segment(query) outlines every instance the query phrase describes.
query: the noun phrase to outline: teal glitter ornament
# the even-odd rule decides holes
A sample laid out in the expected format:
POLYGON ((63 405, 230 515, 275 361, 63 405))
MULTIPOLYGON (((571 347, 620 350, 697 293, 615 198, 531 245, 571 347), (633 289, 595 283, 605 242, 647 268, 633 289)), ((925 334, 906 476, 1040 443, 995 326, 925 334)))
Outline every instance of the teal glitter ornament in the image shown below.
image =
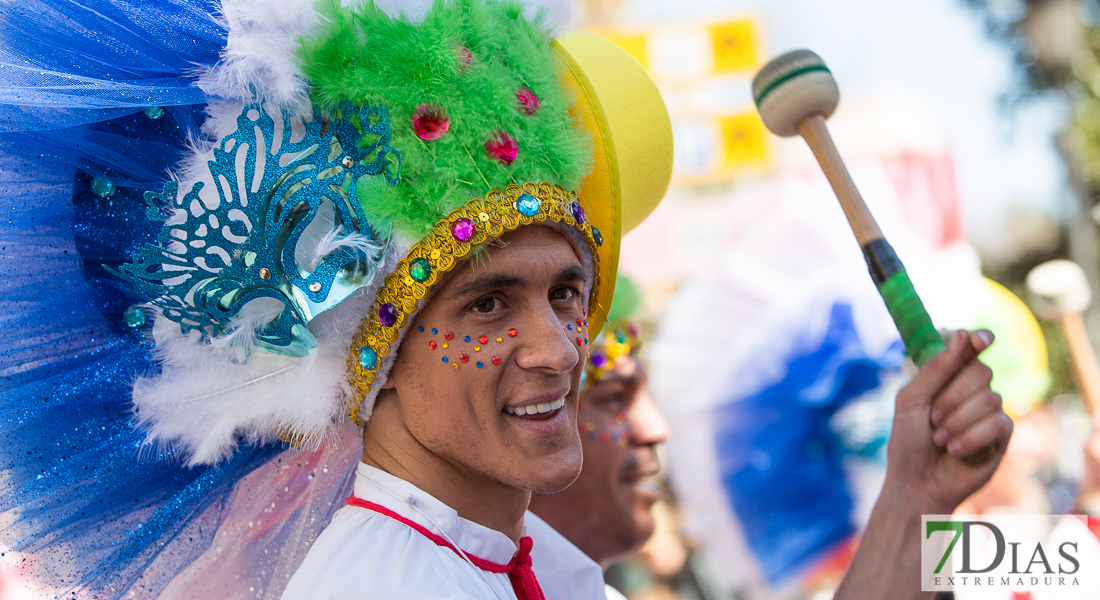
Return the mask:
POLYGON ((163 310, 163 316, 178 323, 183 334, 198 330, 205 339, 216 338, 235 330, 234 319, 243 307, 254 300, 273 299, 282 303, 282 310, 254 333, 257 344, 279 353, 304 357, 316 344, 307 324, 316 316, 339 303, 369 281, 379 266, 385 241, 371 230, 356 199, 356 187, 362 178, 375 175, 391 186, 399 180, 401 154, 390 146, 390 123, 388 111, 376 106, 357 108, 345 102, 327 118, 316 115, 310 120, 272 112, 258 104, 246 105, 237 119, 237 130, 220 141, 209 167, 215 193, 203 193, 204 182, 198 180, 184 196, 174 180, 160 194, 146 193, 148 218, 167 221, 158 238, 158 245, 147 245, 116 273, 163 310), (332 238, 323 256, 308 255, 309 264, 299 264, 299 241, 332 238))
POLYGON ((365 346, 359 351, 358 360, 361 366, 365 369, 374 369, 377 365, 377 354, 370 346, 365 346))
POLYGON ((522 214, 529 217, 533 217, 539 212, 541 204, 537 198, 530 194, 520 194, 516 201, 516 209, 522 214))
POLYGON ((113 196, 117 190, 116 186, 112 183, 106 180, 97 177, 92 180, 91 185, 92 192, 97 196, 101 198, 107 198, 113 196))
POLYGON ((159 120, 165 115, 165 111, 163 107, 159 106, 151 106, 146 108, 143 112, 149 119, 154 120, 159 120))

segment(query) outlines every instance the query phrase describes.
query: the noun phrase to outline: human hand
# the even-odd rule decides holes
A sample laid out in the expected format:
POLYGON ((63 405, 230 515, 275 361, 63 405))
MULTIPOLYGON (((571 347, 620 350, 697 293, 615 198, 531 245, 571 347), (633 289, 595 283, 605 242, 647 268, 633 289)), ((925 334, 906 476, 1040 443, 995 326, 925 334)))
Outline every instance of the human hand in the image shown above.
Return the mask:
POLYGON ((960 331, 950 336, 946 349, 926 364, 898 394, 892 431, 887 453, 888 465, 883 494, 908 503, 922 514, 950 514, 965 499, 987 482, 1000 463, 1013 429, 1012 421, 1003 411, 1001 397, 989 388, 993 372, 976 357, 993 342, 992 332, 981 330, 971 333, 960 331))

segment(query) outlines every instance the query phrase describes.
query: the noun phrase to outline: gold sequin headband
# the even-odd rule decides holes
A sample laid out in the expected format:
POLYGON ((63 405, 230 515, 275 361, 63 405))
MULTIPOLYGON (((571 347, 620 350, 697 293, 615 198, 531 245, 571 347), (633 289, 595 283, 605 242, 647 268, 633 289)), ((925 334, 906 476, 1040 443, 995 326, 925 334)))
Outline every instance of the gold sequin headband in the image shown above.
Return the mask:
POLYGON ((394 272, 387 276, 367 317, 352 341, 348 363, 355 395, 349 400, 348 414, 358 425, 361 406, 370 392, 385 357, 389 356, 401 330, 416 313, 420 303, 443 274, 451 271, 476 248, 522 226, 544 222, 562 223, 575 228, 583 234, 595 263, 595 271, 592 298, 597 298, 600 286, 598 249, 603 243, 602 235, 587 219, 575 192, 568 192, 559 186, 545 182, 537 183, 528 182, 521 185, 509 185, 504 191, 494 190, 453 210, 436 224, 432 232, 417 242, 399 262, 394 272))
POLYGON ((640 349, 641 341, 637 324, 631 321, 622 320, 608 326, 602 334, 593 340, 589 348, 589 355, 585 370, 585 388, 601 380, 606 374, 614 369, 618 358, 628 355, 640 349))

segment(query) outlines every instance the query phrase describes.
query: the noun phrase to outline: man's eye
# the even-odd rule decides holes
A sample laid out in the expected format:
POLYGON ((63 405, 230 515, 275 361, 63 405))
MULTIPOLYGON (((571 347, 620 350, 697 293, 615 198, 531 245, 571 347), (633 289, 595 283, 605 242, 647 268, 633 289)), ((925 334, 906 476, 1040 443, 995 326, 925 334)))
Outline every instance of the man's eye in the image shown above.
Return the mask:
POLYGON ((471 307, 474 312, 483 313, 489 313, 496 309, 498 300, 492 297, 477 300, 471 307))
POLYGON ((554 290, 551 294, 551 299, 556 300, 571 300, 579 296, 580 292, 576 288, 570 287, 562 287, 554 290))

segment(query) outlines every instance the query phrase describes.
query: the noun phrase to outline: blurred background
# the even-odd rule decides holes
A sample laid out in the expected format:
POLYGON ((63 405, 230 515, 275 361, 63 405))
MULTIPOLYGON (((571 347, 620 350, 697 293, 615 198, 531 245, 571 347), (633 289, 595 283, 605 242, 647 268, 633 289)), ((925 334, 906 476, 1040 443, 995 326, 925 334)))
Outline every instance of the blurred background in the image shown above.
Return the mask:
MULTIPOLYGON (((1088 404, 1097 370, 1093 346, 1100 341, 1100 302, 1088 292, 1100 286, 1097 196, 1100 170, 1100 3, 1095 0, 928 0, 920 2, 773 0, 586 0, 583 27, 618 44, 637 58, 657 81, 672 117, 675 143, 674 183, 658 211, 623 240, 621 268, 643 290, 645 351, 653 395, 672 425, 672 436, 662 450, 667 500, 658 505, 659 531, 638 555, 610 569, 607 580, 632 599, 831 598, 848 564, 881 484, 894 395, 910 376, 898 335, 866 271, 863 259, 830 188, 802 139, 780 139, 767 132, 752 106, 751 77, 769 59, 790 50, 808 47, 824 59, 841 87, 841 104, 828 126, 863 196, 897 251, 939 329, 988 327, 998 339, 985 356, 1017 429, 1009 453, 993 481, 961 508, 962 512, 1066 513, 1086 511, 1095 461, 1084 449, 1094 430, 1088 404), (1061 258, 1080 266, 1030 282, 1034 267, 1061 258)), ((1029 594, 1001 589, 987 597, 1021 600, 1029 594)))

